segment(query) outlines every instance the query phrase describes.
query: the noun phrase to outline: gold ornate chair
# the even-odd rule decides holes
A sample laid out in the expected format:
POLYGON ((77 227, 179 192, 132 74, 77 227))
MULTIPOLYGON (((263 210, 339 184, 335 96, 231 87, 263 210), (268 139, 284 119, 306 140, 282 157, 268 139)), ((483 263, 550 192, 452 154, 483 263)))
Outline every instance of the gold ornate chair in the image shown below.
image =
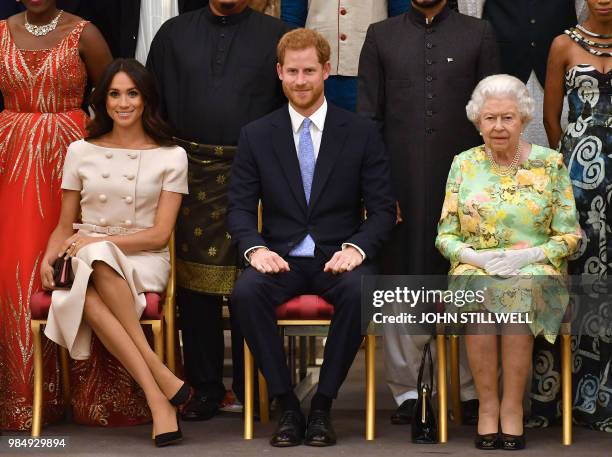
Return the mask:
MULTIPOLYGON (((174 373, 176 369, 175 350, 175 261, 174 234, 172 234, 169 244, 171 266, 170 277, 164 294, 146 292, 146 307, 141 317, 140 324, 151 326, 154 339, 154 349, 159 358, 164 362, 164 344, 166 351, 166 363, 169 369, 174 373)), ((41 332, 46 322, 51 303, 51 293, 41 291, 32 295, 30 303, 31 317, 30 325, 32 330, 34 349, 33 353, 34 357, 33 406, 32 428, 31 433, 32 437, 40 436, 43 420, 43 380, 42 341, 41 332)), ((69 360, 68 352, 63 346, 60 350, 60 368, 62 375, 64 405, 68 405, 70 401, 69 360)))
MULTIPOLYGON (((561 378, 562 400, 562 443, 567 446, 572 445, 572 385, 571 362, 571 311, 569 305, 560 327, 559 335, 561 339, 561 378)), ((437 364, 439 389, 440 443, 447 442, 446 414, 441 413, 447 410, 446 374, 446 336, 440 333, 437 337, 437 348, 438 360, 437 364), (443 431, 442 418, 445 423, 443 431), (442 383, 440 378, 444 378, 442 383)), ((451 408, 455 425, 461 425, 460 383, 459 370, 459 336, 450 334, 450 372, 451 394, 451 408)))

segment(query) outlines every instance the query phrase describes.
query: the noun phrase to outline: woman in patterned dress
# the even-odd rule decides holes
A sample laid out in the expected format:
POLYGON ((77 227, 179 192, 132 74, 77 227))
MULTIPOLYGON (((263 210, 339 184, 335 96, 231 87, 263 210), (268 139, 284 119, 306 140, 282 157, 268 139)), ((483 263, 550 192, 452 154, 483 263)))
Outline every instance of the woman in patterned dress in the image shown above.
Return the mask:
MULTIPOLYGON (((21 0, 27 10, 0 22, 0 90, 4 98, 5 108, 0 114, 0 204, 3 214, 0 224, 0 350, 0 429, 28 429, 31 423, 32 383, 32 341, 30 335, 30 295, 40 287, 38 269, 49 236, 57 222, 60 208, 60 184, 67 145, 83 136, 87 115, 80 109, 88 74, 94 85, 111 59, 107 46, 97 29, 80 18, 58 10, 54 0, 21 0)), ((50 422, 60 416, 62 408, 54 344, 44 344, 46 378, 44 382, 45 416, 50 422)))
POLYGON ((528 313, 529 329, 494 329, 468 328, 466 334, 466 349, 480 402, 476 447, 482 449, 520 449, 525 446, 522 403, 524 390, 530 370, 533 336, 541 334, 551 341, 555 340, 568 300, 562 275, 566 266, 566 258, 576 250, 580 237, 571 185, 561 155, 551 150, 522 140, 520 136, 525 126, 532 118, 533 102, 524 84, 514 76, 494 75, 484 79, 478 84, 466 109, 469 118, 483 135, 484 145, 473 148, 456 156, 450 170, 436 244, 441 253, 451 261, 451 288, 487 290, 484 304, 466 304, 461 311, 501 313, 514 312, 528 313), (504 389, 501 402, 498 395, 498 335, 501 330, 501 357, 504 389))
MULTIPOLYGON (((608 243, 611 231, 609 211, 612 197, 612 46, 612 0, 587 0, 590 16, 581 24, 568 30, 554 40, 550 50, 545 91, 544 118, 550 147, 559 147, 570 176, 583 233, 583 241, 577 254, 570 259, 569 272, 577 277, 590 278, 590 283, 606 285, 612 254, 612 242, 608 243), (564 133, 560 127, 561 110, 565 95, 569 104, 568 126, 564 133)), ((575 303, 575 312, 588 310, 609 320, 598 331, 594 330, 581 318, 573 319, 572 339, 573 355, 574 417, 577 421, 597 430, 612 432, 612 336, 610 332, 610 302, 593 289, 575 303)), ((540 386, 534 393, 534 415, 540 425, 546 425, 558 416, 557 395, 559 389, 558 356, 551 346, 540 349, 537 355, 539 368, 535 385, 540 386)))

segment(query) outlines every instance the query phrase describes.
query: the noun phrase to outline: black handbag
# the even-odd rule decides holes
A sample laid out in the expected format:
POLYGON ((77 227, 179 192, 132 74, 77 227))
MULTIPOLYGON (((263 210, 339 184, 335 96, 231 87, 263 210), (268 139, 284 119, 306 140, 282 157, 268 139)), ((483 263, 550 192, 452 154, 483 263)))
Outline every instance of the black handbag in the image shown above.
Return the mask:
POLYGON ((71 261, 71 257, 60 257, 53 263, 53 273, 54 289, 67 289, 71 288, 73 281, 72 268, 71 261))
POLYGON ((430 346, 429 342, 424 347, 421 364, 419 371, 417 387, 418 389, 418 396, 413 413, 411 430, 412 438, 412 442, 420 444, 433 444, 438 442, 438 432, 437 423, 432 402, 433 376, 433 363, 430 346), (423 374, 427 364, 430 374, 430 384, 423 383, 423 374))

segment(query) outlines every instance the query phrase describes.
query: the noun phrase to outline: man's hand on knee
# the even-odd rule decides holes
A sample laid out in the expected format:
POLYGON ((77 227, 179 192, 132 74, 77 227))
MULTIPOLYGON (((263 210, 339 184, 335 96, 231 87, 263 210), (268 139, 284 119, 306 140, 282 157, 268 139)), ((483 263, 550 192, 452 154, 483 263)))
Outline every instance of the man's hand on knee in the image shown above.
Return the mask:
POLYGON ((279 255, 273 251, 263 248, 259 248, 254 250, 250 256, 250 262, 251 266, 261 273, 268 274, 273 274, 290 271, 289 264, 279 255))
POLYGON ((352 270, 359 266, 363 262, 363 258, 360 252, 355 248, 351 246, 347 246, 345 249, 335 252, 331 259, 325 264, 324 269, 325 272, 330 272, 333 274, 337 274, 352 270))

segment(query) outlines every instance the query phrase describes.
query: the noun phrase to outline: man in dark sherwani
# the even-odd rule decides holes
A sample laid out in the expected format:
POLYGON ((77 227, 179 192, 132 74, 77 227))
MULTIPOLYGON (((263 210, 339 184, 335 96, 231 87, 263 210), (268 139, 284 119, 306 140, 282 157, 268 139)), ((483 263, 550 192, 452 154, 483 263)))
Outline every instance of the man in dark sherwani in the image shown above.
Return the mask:
MULTIPOLYGON (((383 271, 387 274, 418 275, 447 275, 449 266, 434 246, 448 173, 454 155, 482 143, 477 132, 466 116, 465 107, 477 83, 486 76, 498 73, 500 66, 496 41, 492 28, 487 22, 460 14, 450 9, 446 0, 412 0, 412 8, 406 13, 369 26, 359 65, 358 112, 374 119, 380 124, 391 162, 392 179, 397 199, 397 223, 383 256, 383 271)), ((416 388, 417 374, 423 346, 431 337, 398 334, 397 326, 386 325, 385 330, 385 355, 387 380, 399 408, 391 419, 395 424, 409 423, 417 393, 416 388)), ((461 372, 463 400, 473 400, 476 396, 466 363, 461 372)), ((475 402, 467 402, 467 406, 475 409, 475 402)))

